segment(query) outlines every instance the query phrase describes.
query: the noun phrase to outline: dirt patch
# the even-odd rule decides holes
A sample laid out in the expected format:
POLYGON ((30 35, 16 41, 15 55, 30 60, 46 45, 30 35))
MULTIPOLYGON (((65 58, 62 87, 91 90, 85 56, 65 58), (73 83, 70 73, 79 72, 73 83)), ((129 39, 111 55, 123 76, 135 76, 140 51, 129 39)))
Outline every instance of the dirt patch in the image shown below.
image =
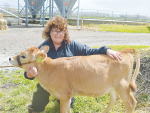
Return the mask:
POLYGON ((13 88, 17 87, 20 83, 12 83, 8 81, 7 83, 3 84, 1 84, 0 88, 2 88, 2 90, 7 89, 13 88))
MULTIPOLYGON (((149 56, 150 50, 146 50, 144 51, 140 51, 141 58, 140 59, 140 72, 137 77, 136 81, 137 87, 137 92, 134 93, 134 97, 135 97, 138 103, 137 104, 136 109, 138 112, 139 113, 141 112, 148 113, 150 112, 150 58, 149 56)), ((136 66, 136 63, 134 63, 134 70, 136 66)))
MULTIPOLYGON (((149 41, 150 34, 144 33, 124 33, 108 32, 104 32, 88 30, 79 30, 74 26, 69 26, 68 28, 70 36, 70 39, 77 41, 90 46, 94 46, 111 45, 150 45, 150 39, 149 41)), ((9 26, 9 30, 1 32, 0 33, 0 43, 1 41, 0 48, 0 54, 10 55, 10 56, 21 52, 25 49, 31 46, 37 46, 41 44, 44 40, 42 38, 42 32, 44 28, 42 26, 30 25, 30 23, 28 27, 25 27, 25 25, 17 25, 9 26)))

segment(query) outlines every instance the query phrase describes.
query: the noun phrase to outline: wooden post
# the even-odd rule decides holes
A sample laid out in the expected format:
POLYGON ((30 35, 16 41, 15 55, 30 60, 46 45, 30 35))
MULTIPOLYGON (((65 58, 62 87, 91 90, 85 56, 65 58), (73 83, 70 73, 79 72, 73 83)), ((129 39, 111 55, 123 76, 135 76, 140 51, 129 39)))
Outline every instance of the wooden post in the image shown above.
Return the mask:
POLYGON ((81 29, 82 31, 83 29, 83 19, 82 17, 81 29))

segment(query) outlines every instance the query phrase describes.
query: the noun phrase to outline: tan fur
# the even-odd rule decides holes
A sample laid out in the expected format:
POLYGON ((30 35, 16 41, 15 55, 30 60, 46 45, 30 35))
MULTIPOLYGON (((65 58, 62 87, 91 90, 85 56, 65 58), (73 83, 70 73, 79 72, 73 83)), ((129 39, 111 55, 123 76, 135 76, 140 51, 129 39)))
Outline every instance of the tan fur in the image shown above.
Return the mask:
MULTIPOLYGON (((44 46, 40 49, 47 51, 43 53, 35 47, 32 47, 21 53, 20 56, 22 55, 26 55, 27 56, 26 60, 22 60, 20 57, 20 59, 22 63, 29 62, 32 58, 34 54, 35 56, 36 54, 37 60, 41 54, 43 61, 44 59, 43 63, 39 62, 35 62, 30 64, 31 67, 35 65, 36 65, 38 71, 38 75, 35 78, 38 80, 42 87, 52 94, 57 98, 60 100, 60 113, 70 113, 70 99, 74 96, 78 95, 98 97, 110 92, 110 98, 111 96, 110 102, 108 106, 103 113, 106 113, 110 111, 113 107, 119 98, 120 97, 123 101, 126 107, 126 112, 128 113, 132 113, 134 110, 136 105, 136 101, 132 95, 129 89, 136 90, 135 80, 139 70, 140 66, 140 59, 138 53, 133 49, 126 49, 119 52, 122 52, 123 58, 121 61, 117 61, 116 59, 112 59, 106 55, 101 55, 79 56, 71 57, 67 58, 65 57, 52 60, 51 58, 45 56, 44 54, 48 51, 48 46, 44 46), (131 80, 133 65, 133 56, 129 53, 133 53, 136 55, 137 59, 137 63, 134 75, 132 81, 131 80)), ((14 56, 12 61, 14 65, 18 65, 16 60, 16 56, 14 56)), ((26 65, 21 66, 23 67, 26 71, 28 66, 26 65)))

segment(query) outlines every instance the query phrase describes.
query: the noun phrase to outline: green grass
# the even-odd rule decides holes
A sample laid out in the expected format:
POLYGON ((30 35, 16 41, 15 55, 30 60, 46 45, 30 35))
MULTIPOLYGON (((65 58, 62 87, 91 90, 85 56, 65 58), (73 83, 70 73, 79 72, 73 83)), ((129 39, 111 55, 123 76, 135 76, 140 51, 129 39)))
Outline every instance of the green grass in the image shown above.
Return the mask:
MULTIPOLYGON (((36 84, 39 83, 35 80, 32 81, 30 80, 25 79, 23 73, 19 73, 23 70, 19 70, 17 71, 13 71, 11 74, 11 76, 6 76, 2 74, 8 72, 0 72, 0 78, 1 76, 0 82, 0 86, 5 86, 0 93, 0 102, 1 100, 0 107, 0 112, 5 113, 27 113, 27 106, 32 103, 32 98, 33 94, 36 90, 36 84)), ((75 98, 76 100, 74 104, 74 108, 72 109, 72 113, 88 113, 97 112, 101 113, 101 111, 103 111, 109 102, 109 98, 108 94, 104 96, 97 98, 81 96, 76 96, 75 98)), ((48 105, 46 107, 44 113, 59 113, 60 106, 56 99, 52 96, 49 97, 50 101, 48 105)), ((121 107, 124 105, 121 103, 117 105, 116 105, 112 111, 112 113, 118 109, 118 106, 121 107)))
MULTIPOLYGON (((36 86, 37 82, 38 81, 34 80, 33 81, 25 79, 23 74, 24 73, 20 74, 16 72, 12 72, 11 76, 6 76, 1 74, 1 77, 3 77, 1 80, 0 85, 4 86, 9 85, 9 88, 8 86, 6 90, 5 87, 0 94, 0 98, 1 102, 0 107, 0 112, 5 113, 27 113, 27 106, 32 103, 32 98, 33 94, 36 90, 36 86)), ((75 101, 74 106, 72 110, 72 113, 95 113, 93 112, 101 113, 109 103, 109 96, 108 94, 106 95, 101 97, 95 98, 92 97, 78 96, 75 97, 76 100, 75 101)), ((59 113, 60 106, 56 99, 51 95, 49 99, 50 99, 50 101, 48 105, 46 107, 44 112, 42 113, 59 113)), ((122 103, 123 102, 119 102, 114 108, 111 112, 112 113, 123 107, 124 107, 122 103)), ((125 109, 121 109, 122 112, 125 109)))
POLYGON ((100 31, 103 31, 116 32, 131 33, 150 33, 150 25, 149 24, 147 25, 136 25, 138 26, 132 25, 124 25, 110 24, 98 24, 100 25, 94 24, 90 24, 88 25, 84 25, 84 28, 88 28, 100 31))
MULTIPOLYGON (((24 78, 23 72, 21 73, 19 73, 23 70, 21 68, 20 70, 14 71, 10 73, 10 76, 9 76, 5 74, 10 72, 9 71, 5 71, 5 72, 0 71, 0 112, 5 113, 27 113, 27 106, 32 103, 32 98, 33 94, 36 90, 36 84, 39 83, 35 80, 28 80, 24 78), (5 86, 5 88, 1 88, 1 86, 5 86)), ((72 113, 100 113, 105 109, 109 102, 110 97, 109 96, 108 94, 105 95, 97 98, 82 96, 75 96, 75 101, 74 106, 72 109, 72 113)), ((48 105, 46 107, 44 112, 42 113, 59 113, 59 110, 60 106, 56 99, 51 95, 49 99, 50 99, 50 101, 48 105)), ((138 46, 118 45, 119 46, 108 46, 110 47, 114 50, 118 51, 119 50, 127 48, 134 48, 138 50, 145 49, 149 48, 150 46, 146 46, 142 45, 138 46)), ((109 112, 112 113, 120 113, 124 113, 125 109, 124 105, 121 100, 113 107, 113 109, 109 112)), ((148 103, 147 102, 149 97, 145 94, 144 94, 139 98, 144 98, 144 102, 148 103)), ((144 104, 137 105, 137 107, 146 106, 148 105, 144 103, 144 104)))
POLYGON ((138 50, 138 51, 141 50, 150 48, 150 46, 148 45, 108 45, 108 47, 109 47, 113 50, 118 51, 124 49, 130 48, 138 50))
POLYGON ((137 19, 139 20, 132 18, 126 18, 124 17, 120 18, 122 17, 118 18, 107 17, 103 17, 91 16, 79 16, 79 18, 88 19, 94 18, 95 19, 108 20, 118 20, 122 21, 120 20, 125 21, 134 21, 132 22, 140 21, 143 22, 148 21, 150 20, 141 19, 137 19))

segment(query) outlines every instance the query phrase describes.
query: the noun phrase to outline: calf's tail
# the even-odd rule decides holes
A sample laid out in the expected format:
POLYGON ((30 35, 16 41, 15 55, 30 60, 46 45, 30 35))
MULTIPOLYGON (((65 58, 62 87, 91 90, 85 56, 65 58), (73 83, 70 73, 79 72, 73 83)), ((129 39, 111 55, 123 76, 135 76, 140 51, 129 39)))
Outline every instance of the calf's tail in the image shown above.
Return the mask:
POLYGON ((135 92, 137 89, 137 85, 136 87, 135 81, 139 71, 140 67, 140 57, 138 52, 134 49, 125 49, 118 52, 125 53, 131 53, 135 54, 136 58, 136 67, 132 80, 129 85, 132 91, 135 92))

